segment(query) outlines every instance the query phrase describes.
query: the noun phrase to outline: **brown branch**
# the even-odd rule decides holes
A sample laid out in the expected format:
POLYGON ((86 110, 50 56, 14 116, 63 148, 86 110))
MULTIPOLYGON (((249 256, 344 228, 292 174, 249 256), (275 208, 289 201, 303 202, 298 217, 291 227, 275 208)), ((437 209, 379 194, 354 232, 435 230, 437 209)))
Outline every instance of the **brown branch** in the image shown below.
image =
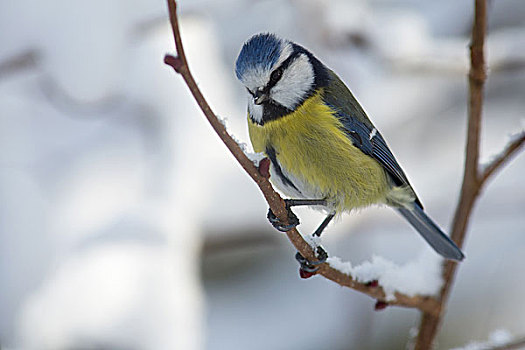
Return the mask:
MULTIPOLYGON (((469 95, 467 139, 464 174, 460 197, 453 219, 451 237, 461 249, 463 245, 472 211, 482 188, 489 178, 507 162, 525 144, 525 132, 521 133, 511 142, 503 150, 491 163, 482 170, 479 170, 479 151, 484 84, 486 79, 486 66, 484 52, 484 45, 486 34, 487 12, 487 0, 475 0, 475 7, 470 50, 469 95)), ((444 263, 443 271, 444 283, 438 298, 439 312, 433 314, 424 311, 420 323, 418 338, 414 350, 427 350, 431 348, 439 329, 446 303, 452 287, 458 265, 450 260, 444 263)), ((494 349, 507 349, 507 347, 499 347, 494 349)))
MULTIPOLYGON (((288 223, 288 217, 284 202, 280 196, 275 191, 266 177, 262 176, 252 162, 243 152, 239 146, 228 133, 225 127, 218 119, 211 109, 198 87, 190 71, 183 47, 179 29, 175 0, 168 0, 169 14, 178 57, 166 55, 164 59, 165 63, 173 68, 177 73, 181 74, 193 96, 204 114, 215 131, 236 159, 252 179, 257 183, 269 206, 276 216, 286 224, 288 223)), ((421 296, 409 296, 399 293, 395 293, 396 301, 386 301, 386 295, 381 287, 355 281, 352 277, 337 270, 325 263, 320 265, 320 269, 317 273, 332 281, 344 286, 354 289, 380 301, 385 302, 390 305, 395 305, 420 309, 434 316, 439 313, 440 307, 434 298, 421 296)), ((313 261, 317 260, 312 247, 307 243, 295 228, 286 233, 288 238, 297 250, 305 257, 313 261)))
MULTIPOLYGON (((457 206, 453 220, 451 238, 462 248, 471 213, 480 190, 481 184, 478 175, 479 149, 483 95, 483 88, 486 77, 484 50, 484 43, 486 31, 486 0, 475 0, 475 8, 470 49, 470 56, 471 66, 469 76, 469 93, 467 138, 464 173, 459 202, 457 206)), ((415 350, 426 350, 431 349, 442 319, 442 312, 435 315, 424 312, 421 318, 420 329, 416 342, 415 350)), ((447 260, 443 269, 444 282, 439 297, 440 310, 442 311, 447 300, 454 280, 457 264, 447 260)))
POLYGON ((491 176, 500 168, 524 145, 525 141, 525 131, 523 131, 513 139, 510 143, 506 145, 504 150, 495 158, 487 165, 481 173, 479 179, 482 184, 486 182, 490 176, 491 176))
MULTIPOLYGON (((469 94, 467 138, 464 175, 459 202, 453 219, 451 237, 461 248, 463 245, 471 213, 482 185, 479 179, 478 172, 482 109, 483 105, 483 90, 486 77, 486 70, 484 52, 484 43, 486 32, 486 12, 487 0, 475 0, 475 9, 470 50, 470 56, 471 66, 469 76, 469 94)), ((447 261, 444 270, 444 283, 440 296, 441 304, 445 303, 452 285, 457 265, 447 261)))

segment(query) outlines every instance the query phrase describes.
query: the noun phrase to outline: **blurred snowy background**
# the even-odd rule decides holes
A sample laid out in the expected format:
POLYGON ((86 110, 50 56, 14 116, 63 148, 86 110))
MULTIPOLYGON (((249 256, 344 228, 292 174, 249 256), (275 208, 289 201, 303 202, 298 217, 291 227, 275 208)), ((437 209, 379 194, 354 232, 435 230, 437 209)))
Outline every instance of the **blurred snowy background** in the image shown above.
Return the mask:
MULTIPOLYGON (((165 53, 174 50, 164 0, 65 1, 5 0, 0 2, 0 345, 1 349, 403 349, 410 340, 410 329, 418 324, 418 312, 394 307, 374 313, 373 300, 320 278, 300 280, 292 246, 266 222, 266 205, 256 187, 241 170, 203 118, 179 76, 161 62, 165 53)), ((432 217, 445 228, 449 226, 461 181, 466 113, 467 51, 473 1, 363 0, 182 0, 180 6, 182 33, 190 64, 204 94, 238 139, 248 141, 245 123, 245 92, 233 75, 233 63, 244 40, 258 31, 271 31, 305 45, 344 79, 386 138, 432 217)), ((439 340, 440 350, 487 338, 492 331, 502 328, 516 336, 525 334, 525 282, 523 254, 525 247, 525 156, 519 155, 488 185, 474 213, 462 263, 439 340)), ((521 0, 496 0, 490 6, 488 57, 491 68, 487 86, 482 152, 487 160, 505 144, 508 134, 523 128, 525 113, 525 6, 521 0)), ((357 264, 377 254, 400 263, 415 260, 428 248, 411 227, 389 209, 375 208, 348 215, 327 230, 323 243, 328 252, 357 264)), ((303 233, 311 232, 322 217, 306 208, 298 212, 303 233)))

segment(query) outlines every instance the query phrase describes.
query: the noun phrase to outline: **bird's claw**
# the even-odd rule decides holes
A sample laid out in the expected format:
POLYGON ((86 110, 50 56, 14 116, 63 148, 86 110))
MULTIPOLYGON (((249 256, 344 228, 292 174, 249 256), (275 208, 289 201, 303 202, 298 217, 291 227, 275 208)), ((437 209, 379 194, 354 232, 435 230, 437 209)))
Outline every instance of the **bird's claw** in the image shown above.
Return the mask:
POLYGON ((304 257, 301 253, 297 252, 295 258, 299 262, 301 270, 310 273, 316 273, 319 269, 319 265, 323 264, 327 260, 328 256, 327 252, 321 247, 316 247, 316 253, 318 261, 313 262, 304 257))
POLYGON ((268 211, 267 217, 270 223, 278 230, 282 232, 286 232, 289 231, 299 225, 299 220, 295 214, 293 213, 289 207, 287 207, 288 216, 288 220, 289 224, 285 225, 273 212, 270 208, 268 211))

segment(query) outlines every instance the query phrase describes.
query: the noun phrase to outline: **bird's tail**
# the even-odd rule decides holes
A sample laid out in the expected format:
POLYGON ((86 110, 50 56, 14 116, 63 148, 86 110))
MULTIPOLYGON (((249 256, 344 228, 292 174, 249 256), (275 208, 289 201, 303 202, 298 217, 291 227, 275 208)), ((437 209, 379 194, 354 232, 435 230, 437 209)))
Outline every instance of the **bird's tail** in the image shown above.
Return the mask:
POLYGON ((398 207, 397 209, 411 224, 431 246, 434 250, 445 258, 459 261, 463 260, 464 256, 462 252, 452 240, 428 217, 420 206, 414 203, 412 210, 404 207, 398 207))

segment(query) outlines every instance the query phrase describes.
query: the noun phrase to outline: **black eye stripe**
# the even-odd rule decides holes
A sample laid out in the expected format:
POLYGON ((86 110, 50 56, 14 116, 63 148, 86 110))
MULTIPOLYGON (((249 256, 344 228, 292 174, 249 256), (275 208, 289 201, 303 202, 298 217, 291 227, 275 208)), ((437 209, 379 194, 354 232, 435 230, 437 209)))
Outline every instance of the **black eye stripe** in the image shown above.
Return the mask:
POLYGON ((271 73, 269 82, 268 83, 265 88, 267 90, 271 89, 281 78, 283 73, 290 65, 301 53, 296 51, 291 54, 285 61, 271 73))
POLYGON ((272 86, 276 84, 281 78, 282 76, 283 70, 282 66, 280 66, 271 73, 270 78, 268 85, 272 86))

